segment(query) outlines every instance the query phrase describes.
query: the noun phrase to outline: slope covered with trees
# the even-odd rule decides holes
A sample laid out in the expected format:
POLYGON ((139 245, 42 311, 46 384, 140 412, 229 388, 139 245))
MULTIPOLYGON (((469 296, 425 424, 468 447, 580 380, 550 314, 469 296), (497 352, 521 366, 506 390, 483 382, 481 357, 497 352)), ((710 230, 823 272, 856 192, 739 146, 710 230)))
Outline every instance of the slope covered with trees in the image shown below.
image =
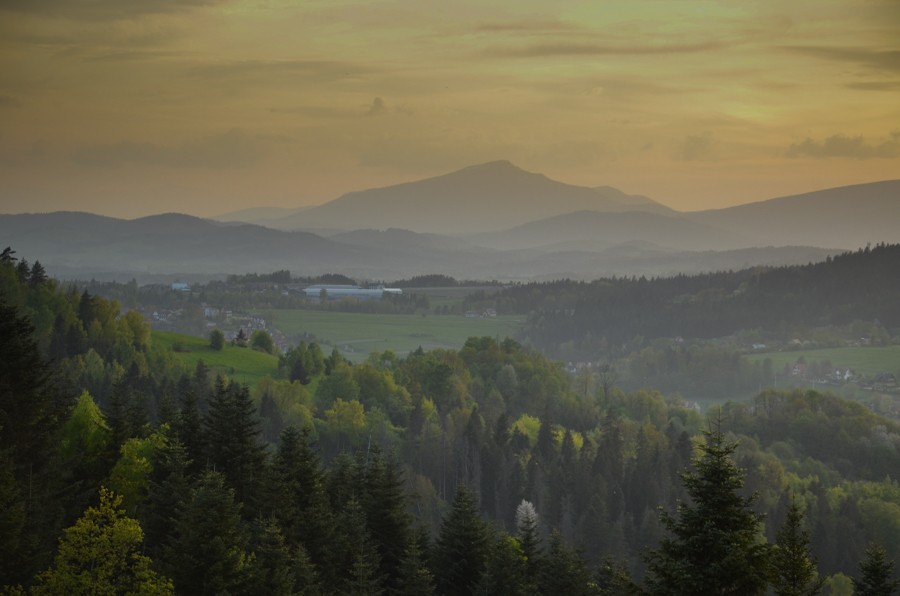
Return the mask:
POLYGON ((884 546, 883 569, 900 554, 900 488, 890 475, 900 468, 900 427, 858 405, 818 392, 762 392, 752 402, 726 404, 712 430, 697 411, 651 390, 624 393, 612 379, 595 384, 571 378, 562 367, 510 340, 471 338, 461 350, 416 351, 404 359, 384 351, 357 365, 307 344, 285 354, 279 375, 249 387, 210 374, 202 362, 190 371, 153 343, 144 323, 110 302, 36 278, 9 255, 0 268, 2 348, 0 495, 0 583, 39 591, 59 581, 83 581, 72 570, 109 536, 123 542, 125 561, 111 561, 117 578, 147 587, 147 593, 322 593, 393 594, 558 593, 591 594, 654 589, 686 556, 679 544, 696 531, 709 492, 700 488, 715 481, 732 508, 722 510, 722 527, 734 527, 753 556, 742 571, 754 578, 744 593, 758 592, 778 579, 769 568, 770 544, 789 544, 779 530, 794 523, 794 534, 809 533, 809 559, 830 589, 867 576, 857 569, 871 543, 884 546))

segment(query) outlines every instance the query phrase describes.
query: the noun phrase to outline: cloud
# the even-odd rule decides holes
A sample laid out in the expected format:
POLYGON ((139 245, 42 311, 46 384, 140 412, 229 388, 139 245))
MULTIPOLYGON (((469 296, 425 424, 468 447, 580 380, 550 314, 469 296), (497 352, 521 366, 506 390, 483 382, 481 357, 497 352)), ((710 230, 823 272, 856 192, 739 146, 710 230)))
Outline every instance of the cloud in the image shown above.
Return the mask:
POLYGON ((872 82, 862 82, 845 84, 845 87, 850 89, 866 91, 891 91, 900 89, 900 81, 874 81, 872 82))
POLYGON ((0 4, 0 10, 4 11, 58 16, 85 21, 104 21, 135 18, 143 15, 181 12, 199 7, 221 3, 222 0, 3 0, 0 4))
POLYGON ((877 70, 892 71, 900 71, 900 50, 888 50, 884 51, 855 48, 814 46, 783 46, 786 50, 828 60, 854 63, 860 66, 877 70))
POLYGON ((540 34, 557 34, 561 32, 580 30, 580 28, 570 24, 554 20, 542 20, 540 21, 522 21, 500 22, 489 22, 476 27, 476 31, 481 32, 504 33, 502 32, 513 33, 540 34))
POLYGON ((385 103, 381 97, 375 97, 369 109, 366 113, 367 116, 377 116, 383 114, 386 110, 385 103))
POLYGON ((820 141, 809 138, 800 143, 793 144, 788 148, 786 155, 793 158, 808 157, 819 159, 837 157, 860 159, 893 158, 900 157, 900 132, 893 132, 889 138, 879 143, 867 143, 863 136, 850 137, 845 135, 837 134, 820 141))
POLYGON ((79 164, 98 167, 115 167, 130 163, 134 163, 181 168, 198 168, 221 169, 252 165, 268 152, 268 146, 273 142, 285 140, 257 135, 248 135, 236 128, 223 133, 190 140, 179 145, 169 146, 130 141, 123 141, 115 144, 86 147, 75 152, 72 156, 73 160, 79 164))
POLYGON ((0 94, 0 108, 15 108, 22 107, 22 101, 17 97, 12 95, 4 94, 0 94))
POLYGON ((570 43, 540 44, 516 48, 492 48, 487 53, 491 56, 517 58, 567 56, 638 55, 655 55, 692 53, 719 50, 726 46, 723 42, 709 41, 689 44, 659 44, 637 45, 612 45, 585 43, 570 43))
POLYGON ((689 161, 694 161, 706 159, 712 156, 714 142, 711 134, 707 132, 697 135, 688 135, 684 140, 679 150, 678 155, 682 160, 689 161))
POLYGON ((272 61, 252 60, 214 63, 196 66, 191 69, 191 75, 212 80, 219 80, 280 77, 290 81, 289 77, 297 77, 309 80, 322 81, 329 81, 355 77, 373 72, 371 67, 353 63, 337 61, 302 60, 272 61))

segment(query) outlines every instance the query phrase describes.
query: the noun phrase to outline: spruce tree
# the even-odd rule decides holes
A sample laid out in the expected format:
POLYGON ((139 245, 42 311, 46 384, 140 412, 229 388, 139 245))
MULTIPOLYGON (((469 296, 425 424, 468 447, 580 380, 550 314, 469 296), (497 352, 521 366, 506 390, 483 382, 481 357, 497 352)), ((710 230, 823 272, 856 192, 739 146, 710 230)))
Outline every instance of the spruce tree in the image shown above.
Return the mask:
POLYGON ((796 500, 792 498, 785 521, 777 534, 776 542, 773 548, 771 569, 772 573, 771 584, 777 596, 815 596, 821 593, 825 578, 819 578, 815 559, 809 551, 810 541, 810 533, 802 527, 803 515, 796 500))
POLYGON ((690 503, 679 503, 675 516, 663 511, 662 522, 669 534, 655 551, 651 551, 647 557, 648 572, 647 589, 650 594, 697 596, 707 595, 749 595, 765 593, 767 586, 767 568, 770 549, 760 534, 761 515, 751 510, 756 496, 743 497, 740 493, 744 483, 744 474, 731 460, 737 444, 726 441, 724 434, 718 428, 704 433, 706 441, 701 447, 702 455, 694 461, 694 470, 682 474, 682 479, 690 499, 690 503))
POLYGON ((222 473, 228 485, 234 489, 237 500, 244 504, 246 516, 252 517, 255 512, 263 475, 265 460, 265 448, 260 442, 259 418, 246 386, 232 382, 226 385, 220 376, 216 381, 215 391, 209 405, 209 411, 206 421, 206 430, 208 466, 222 473))
POLYGON ((282 432, 278 449, 272 467, 269 484, 269 513, 277 520, 289 548, 303 547, 312 563, 317 567, 323 579, 330 579, 331 566, 330 560, 334 535, 334 518, 324 485, 324 474, 317 456, 310 443, 309 430, 298 431, 295 427, 289 427, 282 432))
POLYGON ((363 480, 363 489, 361 498, 369 529, 378 550, 380 558, 380 573, 386 577, 388 586, 394 586, 398 578, 400 562, 407 547, 411 530, 411 518, 407 511, 407 502, 402 475, 395 461, 391 458, 385 459, 376 446, 370 452, 363 480))
POLYGON ((466 486, 460 485, 449 512, 443 519, 435 550, 434 569, 439 591, 449 596, 468 596, 474 593, 474 589, 478 585, 485 570, 489 551, 489 532, 485 523, 480 517, 475 496, 466 486))
POLYGON ((859 565, 859 579, 853 578, 854 592, 857 596, 891 596, 897 593, 900 588, 900 580, 893 579, 895 563, 888 559, 884 548, 877 544, 872 544, 866 550, 866 557, 859 565))
POLYGON ((202 594, 245 593, 252 577, 251 561, 247 551, 248 539, 240 517, 240 504, 236 503, 233 490, 225 487, 224 478, 218 472, 208 471, 203 475, 185 503, 175 514, 172 536, 166 549, 164 567, 172 578, 179 592, 183 594, 202 594))
MULTIPOLYGON (((432 596, 435 592, 435 579, 428 567, 427 560, 427 553, 421 545, 422 536, 412 535, 408 541, 407 546, 399 565, 398 578, 394 586, 390 591, 391 596, 432 596)), ((424 538, 427 540, 427 533, 424 538)))

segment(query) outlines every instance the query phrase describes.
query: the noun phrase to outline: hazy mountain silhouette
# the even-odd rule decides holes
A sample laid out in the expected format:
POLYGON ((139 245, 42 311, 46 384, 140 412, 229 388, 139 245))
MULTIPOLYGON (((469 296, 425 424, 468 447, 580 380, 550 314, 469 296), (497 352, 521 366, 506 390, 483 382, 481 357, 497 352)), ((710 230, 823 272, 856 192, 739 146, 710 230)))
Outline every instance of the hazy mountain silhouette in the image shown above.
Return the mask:
POLYGON ((328 203, 265 223, 281 229, 338 228, 349 230, 364 228, 399 228, 432 233, 461 234, 502 229, 555 215, 584 210, 617 212, 635 210, 667 213, 671 210, 645 197, 631 196, 610 187, 596 189, 572 185, 552 180, 541 174, 527 172, 506 161, 496 161, 462 169, 445 175, 397 185, 348 193, 328 203))
POLYGON ((654 213, 632 211, 619 213, 604 213, 589 211, 580 211, 535 221, 500 232, 474 235, 467 237, 472 243, 505 250, 532 248, 557 251, 563 250, 598 251, 627 242, 646 242, 670 250, 720 250, 746 246, 748 242, 732 233, 725 232, 713 226, 684 218, 679 215, 661 215, 654 213))
POLYGON ((890 180, 821 190, 727 208, 685 214, 695 221, 713 225, 749 240, 747 246, 796 244, 854 249, 871 243, 900 241, 900 180, 890 180))

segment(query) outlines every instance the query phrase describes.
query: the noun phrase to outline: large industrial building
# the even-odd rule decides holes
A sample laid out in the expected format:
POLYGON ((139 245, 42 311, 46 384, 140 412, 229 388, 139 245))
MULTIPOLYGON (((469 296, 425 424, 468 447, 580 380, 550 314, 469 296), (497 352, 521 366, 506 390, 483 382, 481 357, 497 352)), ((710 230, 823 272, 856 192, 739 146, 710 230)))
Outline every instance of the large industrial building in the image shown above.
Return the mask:
POLYGON ((361 300, 380 300, 387 294, 402 294, 402 290, 395 288, 373 287, 375 288, 362 288, 358 286, 348 285, 316 284, 303 289, 306 296, 311 299, 319 299, 336 300, 344 298, 353 298, 361 300))

